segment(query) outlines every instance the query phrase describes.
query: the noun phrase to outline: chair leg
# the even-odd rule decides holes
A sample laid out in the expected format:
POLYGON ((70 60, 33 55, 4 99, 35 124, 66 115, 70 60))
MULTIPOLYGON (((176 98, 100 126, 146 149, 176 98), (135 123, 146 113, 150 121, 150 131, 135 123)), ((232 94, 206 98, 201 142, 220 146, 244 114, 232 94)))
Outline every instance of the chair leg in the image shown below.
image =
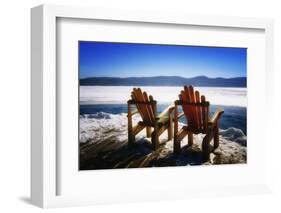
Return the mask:
POLYGON ((181 151, 181 140, 178 140, 177 136, 174 136, 174 145, 173 146, 174 150, 174 154, 179 154, 181 151))
POLYGON ((135 141, 135 136, 145 128, 145 127, 138 124, 137 126, 136 124, 136 126, 132 128, 128 128, 128 142, 130 146, 133 145, 134 145, 135 141))
POLYGON ((188 146, 192 146, 193 144, 193 133, 192 132, 188 132, 188 146))
POLYGON ((172 140, 173 136, 173 126, 170 124, 168 127, 167 132, 168 130, 168 139, 169 141, 172 140))
POLYGON ((128 145, 131 146, 135 143, 135 136, 133 130, 133 124, 132 119, 131 106, 129 102, 128 103, 128 115, 127 113, 128 121, 128 145))
POLYGON ((156 151, 159 147, 159 139, 157 135, 157 134, 152 133, 152 142, 153 150, 155 150, 156 151))
POLYGON ((151 127, 146 127, 146 133, 148 138, 151 137, 151 132, 152 134, 151 127))
POLYGON ((159 147, 159 143, 158 130, 158 126, 157 123, 154 127, 154 130, 152 134, 152 140, 153 150, 157 150, 159 147))
POLYGON ((202 158, 203 162, 205 162, 209 160, 210 150, 210 143, 209 145, 210 140, 210 136, 208 135, 206 135, 203 140, 202 145, 202 158))
POLYGON ((134 145, 135 141, 135 135, 134 135, 132 130, 129 130, 128 133, 128 145, 130 146, 134 145))
POLYGON ((178 138, 178 134, 176 124, 174 127, 174 135, 173 144, 173 148, 174 154, 180 153, 181 147, 181 142, 178 138))
POLYGON ((214 149, 218 148, 219 144, 219 131, 218 126, 217 124, 214 128, 214 149))
POLYGON ((183 129, 182 129, 175 135, 174 136, 174 153, 176 154, 181 152, 181 142, 183 139, 188 133, 183 129))

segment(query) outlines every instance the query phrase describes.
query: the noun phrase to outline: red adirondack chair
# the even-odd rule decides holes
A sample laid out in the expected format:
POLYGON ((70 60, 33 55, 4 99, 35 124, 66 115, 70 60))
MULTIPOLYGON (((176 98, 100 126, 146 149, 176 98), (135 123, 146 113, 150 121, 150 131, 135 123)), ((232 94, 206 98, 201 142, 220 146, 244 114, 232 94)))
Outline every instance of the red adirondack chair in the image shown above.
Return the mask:
POLYGON ((206 99, 204 95, 200 96, 199 90, 194 92, 193 86, 184 86, 184 88, 179 95, 179 100, 175 100, 174 125, 174 152, 178 154, 181 150, 181 142, 184 137, 188 134, 188 145, 193 145, 193 134, 206 134, 203 140, 202 145, 203 159, 204 161, 209 159, 210 149, 210 141, 214 138, 214 149, 219 146, 219 135, 218 126, 219 120, 224 111, 223 109, 218 109, 210 119, 209 116, 209 103, 206 99), (184 115, 188 123, 185 125, 178 131, 178 119, 180 116, 178 112, 178 105, 182 106, 183 113, 180 115, 184 115))

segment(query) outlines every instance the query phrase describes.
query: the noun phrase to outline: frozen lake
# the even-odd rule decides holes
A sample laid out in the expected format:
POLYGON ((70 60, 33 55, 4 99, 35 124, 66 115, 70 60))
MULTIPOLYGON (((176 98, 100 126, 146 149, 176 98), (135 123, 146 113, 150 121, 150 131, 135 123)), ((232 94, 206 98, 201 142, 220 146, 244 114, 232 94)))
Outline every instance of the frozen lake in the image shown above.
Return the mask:
MULTIPOLYGON (((135 87, 129 86, 80 86, 80 104, 84 105, 95 104, 126 104, 130 97, 131 90, 135 87)), ((195 87, 200 93, 206 96, 207 101, 212 105, 236 106, 243 107, 247 107, 247 88, 240 88, 218 87, 195 87)), ((169 104, 173 102, 178 99, 178 95, 183 88, 184 87, 150 87, 142 86, 141 89, 154 97, 157 102, 161 104, 169 104)))

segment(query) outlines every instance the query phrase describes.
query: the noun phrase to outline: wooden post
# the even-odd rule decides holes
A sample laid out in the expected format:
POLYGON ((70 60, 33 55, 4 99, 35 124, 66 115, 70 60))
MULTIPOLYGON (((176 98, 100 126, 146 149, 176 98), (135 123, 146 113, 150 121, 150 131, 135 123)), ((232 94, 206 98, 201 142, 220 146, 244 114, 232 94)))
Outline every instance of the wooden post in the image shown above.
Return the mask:
POLYGON ((190 130, 188 133, 188 146, 192 146, 193 144, 193 134, 190 130))
POLYGON ((135 141, 135 137, 133 133, 132 120, 131 106, 129 102, 128 103, 128 115, 127 113, 128 121, 128 145, 131 146, 133 145, 135 141))

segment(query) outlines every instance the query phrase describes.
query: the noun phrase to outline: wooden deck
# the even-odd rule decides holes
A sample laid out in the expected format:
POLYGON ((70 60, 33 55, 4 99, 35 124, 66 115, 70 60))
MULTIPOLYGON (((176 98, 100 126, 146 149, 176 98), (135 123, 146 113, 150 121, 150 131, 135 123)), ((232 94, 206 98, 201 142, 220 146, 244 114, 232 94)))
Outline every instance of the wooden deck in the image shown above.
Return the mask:
POLYGON ((151 142, 147 139, 142 139, 137 141, 133 147, 129 147, 127 141, 117 142, 113 140, 109 140, 98 143, 88 143, 80 145, 80 170, 106 169, 119 168, 136 168, 153 167, 174 166, 195 165, 202 164, 202 153, 200 148, 195 145, 191 146, 193 147, 183 146, 182 153, 177 155, 173 154, 173 149, 172 151, 171 146, 172 140, 165 143, 160 143, 160 147, 157 151, 153 151, 151 142))

